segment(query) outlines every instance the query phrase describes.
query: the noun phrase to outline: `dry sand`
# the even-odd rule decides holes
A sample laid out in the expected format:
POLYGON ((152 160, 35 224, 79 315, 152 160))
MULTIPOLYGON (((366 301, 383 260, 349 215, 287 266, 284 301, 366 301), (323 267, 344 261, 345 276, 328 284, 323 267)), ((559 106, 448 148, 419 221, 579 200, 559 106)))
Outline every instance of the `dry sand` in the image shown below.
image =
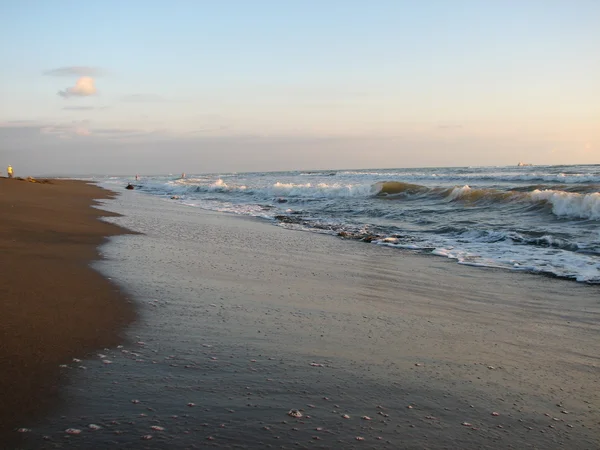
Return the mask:
POLYGON ((17 179, 0 179, 0 442, 6 445, 14 427, 35 415, 45 412, 49 400, 54 398, 59 380, 59 364, 67 362, 75 355, 85 354, 94 349, 114 345, 119 339, 119 330, 133 319, 133 308, 110 282, 89 267, 88 262, 98 257, 96 248, 107 236, 125 232, 122 228, 97 220, 101 216, 110 214, 91 207, 94 198, 108 198, 112 193, 83 182, 56 180, 46 183, 35 183, 17 179))

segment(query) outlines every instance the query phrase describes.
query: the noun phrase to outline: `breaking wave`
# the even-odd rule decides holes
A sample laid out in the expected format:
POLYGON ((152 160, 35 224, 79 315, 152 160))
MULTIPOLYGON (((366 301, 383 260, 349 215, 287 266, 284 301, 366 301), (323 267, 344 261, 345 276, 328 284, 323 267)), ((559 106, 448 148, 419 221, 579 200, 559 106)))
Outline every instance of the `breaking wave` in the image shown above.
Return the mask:
MULTIPOLYGON (((561 218, 600 220, 600 192, 577 192, 555 189, 538 189, 539 186, 522 187, 518 189, 505 190, 492 188, 477 188, 467 185, 448 188, 440 187, 432 187, 400 181, 385 181, 363 184, 339 183, 295 183, 278 181, 269 185, 251 188, 243 184, 227 183, 220 178, 216 180, 202 180, 198 179, 178 180, 163 184, 158 188, 165 190, 165 194, 182 196, 203 193, 217 193, 229 195, 251 196, 264 201, 268 201, 274 198, 291 200, 308 200, 375 197, 400 200, 418 198, 454 203, 461 203, 466 206, 473 205, 493 207, 494 204, 511 204, 528 208, 532 205, 537 205, 543 210, 549 208, 552 214, 561 218)), ((151 191, 153 186, 147 186, 151 191)))
POLYGON ((204 180, 200 182, 196 179, 183 182, 178 180, 170 183, 167 189, 169 195, 181 195, 203 193, 221 193, 237 195, 239 194, 250 195, 267 199, 278 197, 305 199, 363 197, 368 197, 372 195, 372 184, 326 183, 296 183, 276 182, 266 186, 252 187, 225 182, 220 178, 212 182, 204 180))
POLYGON ((501 267, 512 270, 546 273, 590 283, 600 283, 600 166, 519 167, 482 167, 337 171, 260 172, 241 174, 201 174, 178 180, 172 175, 141 177, 133 182, 133 177, 106 177, 105 181, 122 189, 128 183, 135 183, 135 189, 189 206, 263 218, 284 227, 337 235, 342 238, 449 257, 462 264, 501 267))
POLYGON ((404 194, 419 194, 428 192, 431 189, 421 185, 395 181, 385 181, 383 182, 378 182, 372 185, 371 192, 379 196, 393 195, 404 194))
POLYGON ((548 202, 552 207, 552 211, 556 216, 561 217, 596 220, 600 220, 600 192, 597 192, 588 194, 570 193, 562 191, 550 190, 535 190, 530 195, 533 200, 537 201, 548 202))
POLYGON ((382 196, 404 194, 408 195, 425 194, 431 197, 441 197, 448 202, 462 202, 468 204, 485 204, 502 203, 529 204, 550 205, 552 213, 558 217, 581 219, 600 220, 600 192, 586 193, 579 193, 548 189, 543 190, 535 189, 529 192, 520 190, 501 190, 490 188, 472 188, 468 185, 455 187, 447 189, 437 188, 429 188, 424 186, 401 182, 380 182, 373 185, 376 195, 382 196))

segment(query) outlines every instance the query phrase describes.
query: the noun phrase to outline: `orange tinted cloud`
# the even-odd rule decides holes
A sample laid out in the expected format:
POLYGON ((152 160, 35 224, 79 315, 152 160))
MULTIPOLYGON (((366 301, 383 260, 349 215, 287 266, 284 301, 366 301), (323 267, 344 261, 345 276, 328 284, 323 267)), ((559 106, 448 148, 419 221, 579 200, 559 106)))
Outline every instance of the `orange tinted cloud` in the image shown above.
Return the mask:
POLYGON ((58 92, 58 95, 65 98, 76 97, 81 97, 90 96, 96 94, 96 90, 94 80, 92 77, 87 76, 83 76, 79 78, 74 86, 58 92))

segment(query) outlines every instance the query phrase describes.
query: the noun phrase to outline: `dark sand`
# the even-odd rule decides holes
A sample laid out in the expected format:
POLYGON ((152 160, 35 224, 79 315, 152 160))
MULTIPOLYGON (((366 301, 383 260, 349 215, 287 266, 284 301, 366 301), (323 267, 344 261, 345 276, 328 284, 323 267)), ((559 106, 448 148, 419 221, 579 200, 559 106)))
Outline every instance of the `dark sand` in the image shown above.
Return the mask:
POLYGON ((51 401, 55 399, 59 381, 59 364, 70 361, 74 355, 84 355, 93 350, 117 344, 122 327, 133 320, 134 310, 113 284, 89 267, 88 263, 99 256, 96 249, 106 236, 124 233, 124 229, 97 219, 112 214, 91 207, 95 199, 110 197, 111 193, 80 181, 52 180, 46 183, 34 183, 23 180, 0 179, 0 433, 0 446, 5 449, 15 437, 14 428, 46 411, 51 401))

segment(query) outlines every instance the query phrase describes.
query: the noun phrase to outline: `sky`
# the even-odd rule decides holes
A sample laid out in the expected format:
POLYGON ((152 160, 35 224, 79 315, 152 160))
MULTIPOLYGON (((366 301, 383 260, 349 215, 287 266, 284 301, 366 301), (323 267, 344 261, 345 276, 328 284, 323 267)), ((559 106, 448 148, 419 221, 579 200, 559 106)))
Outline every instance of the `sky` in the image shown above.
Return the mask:
POLYGON ((600 164, 600 0, 424 0, 419 2, 396 0, 216 0, 105 0, 97 2, 57 0, 0 0, 0 171, 12 163, 17 175, 62 174, 200 173, 314 169, 494 165, 513 165, 520 161, 535 164, 600 164))

